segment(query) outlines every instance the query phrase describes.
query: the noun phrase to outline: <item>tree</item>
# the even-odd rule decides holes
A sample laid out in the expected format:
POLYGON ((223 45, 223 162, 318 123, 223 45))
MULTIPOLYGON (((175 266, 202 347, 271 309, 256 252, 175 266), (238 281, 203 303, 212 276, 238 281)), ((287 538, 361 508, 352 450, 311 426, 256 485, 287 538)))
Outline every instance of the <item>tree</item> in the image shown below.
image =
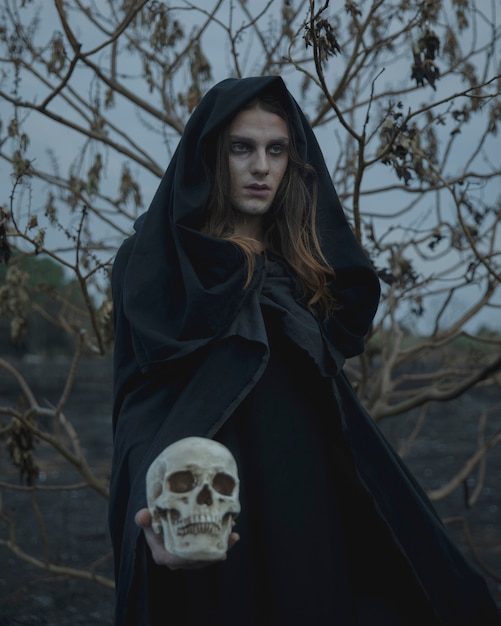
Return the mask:
POLYGON ((73 328, 90 330, 79 284, 75 281, 69 279, 61 265, 44 256, 35 256, 14 253, 8 265, 0 265, 0 310, 2 319, 0 323, 0 344, 5 355, 37 354, 41 356, 54 357, 71 354, 74 348, 71 333, 61 332, 61 327, 71 322, 73 328))
MULTIPOLYGON (((474 388, 495 386, 501 363, 499 324, 501 264, 498 136, 501 114, 500 32, 494 5, 458 0, 271 1, 152 2, 145 0, 53 0, 4 0, 0 33, 3 67, 0 90, 3 101, 0 156, 11 172, 11 185, 4 183, 0 227, 1 256, 7 261, 12 242, 26 254, 47 255, 75 277, 91 324, 86 331, 62 320, 61 332, 70 332, 77 343, 75 362, 84 354, 107 355, 111 342, 108 274, 118 243, 131 232, 133 220, 144 211, 192 110, 211 84, 225 77, 281 73, 308 116, 324 149, 341 200, 356 233, 377 268, 383 284, 382 302, 364 355, 348 364, 348 371, 371 416, 382 424, 420 410, 416 430, 400 447, 403 454, 431 406, 460 397, 474 388), (473 332, 488 325, 494 333, 473 332)), ((501 439, 501 425, 486 423, 487 414, 479 415, 480 434, 469 458, 445 486, 429 495, 438 499, 457 489, 476 468, 479 480, 472 505, 482 484, 487 454, 501 439)), ((10 363, 0 362, 17 380, 28 401, 29 410, 0 409, 30 434, 47 440, 65 456, 55 433, 62 418, 65 395, 52 413, 54 431, 42 430, 38 418, 45 413, 10 363)), ((91 474, 81 458, 76 465, 91 486, 106 496, 106 485, 91 474)), ((64 392, 69 394, 73 380, 70 375, 64 392)), ((3 427, 5 435, 12 432, 12 423, 3 427)))

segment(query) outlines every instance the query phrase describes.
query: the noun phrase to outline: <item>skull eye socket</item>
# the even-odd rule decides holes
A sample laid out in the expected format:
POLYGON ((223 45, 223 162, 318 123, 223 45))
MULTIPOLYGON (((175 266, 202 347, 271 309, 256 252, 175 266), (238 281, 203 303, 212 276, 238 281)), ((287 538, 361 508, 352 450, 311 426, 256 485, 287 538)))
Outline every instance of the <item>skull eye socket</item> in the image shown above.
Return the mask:
POLYGON ((157 506, 157 511, 161 519, 166 520, 167 518, 167 514, 168 512, 166 508, 158 507, 157 506))
POLYGON ((229 496, 231 495, 235 487, 235 481, 230 475, 220 472, 214 478, 212 485, 216 492, 222 495, 229 496))
POLYGON ((196 479, 192 472, 188 471, 180 471, 174 473, 168 477, 168 481, 171 492, 180 493, 188 492, 193 490, 196 485, 196 479))

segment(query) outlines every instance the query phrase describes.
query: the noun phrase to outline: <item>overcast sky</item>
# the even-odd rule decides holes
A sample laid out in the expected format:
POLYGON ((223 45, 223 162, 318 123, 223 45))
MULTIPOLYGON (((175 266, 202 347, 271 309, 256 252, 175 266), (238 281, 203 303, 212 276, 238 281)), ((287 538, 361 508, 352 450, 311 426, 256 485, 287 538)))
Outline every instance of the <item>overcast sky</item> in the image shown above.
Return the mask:
MULTIPOLYGON (((57 165, 63 170, 76 159, 82 144, 82 139, 46 119, 32 113, 27 121, 30 137, 30 155, 42 169, 51 169, 49 151, 57 156, 57 165)), ((221 28, 215 27, 207 30, 202 41, 203 49, 211 61, 214 83, 226 77, 232 72, 228 59, 228 45, 223 40, 221 28)), ((369 209, 374 215, 392 213, 409 200, 402 192, 395 191, 373 196, 369 209)), ((375 90, 385 90, 394 79, 396 73, 409 78, 410 59, 403 57, 395 62, 390 68, 374 67, 374 76, 384 70, 375 83, 375 90)), ((338 158, 336 134, 340 131, 334 124, 317 132, 317 136, 324 151, 328 165, 333 169, 338 158)), ((405 102, 405 107, 414 107, 424 102, 442 98, 450 92, 449 80, 438 81, 436 93, 429 87, 408 96, 405 102)), ((259 49, 254 38, 240 43, 244 71, 246 76, 259 72, 259 49)), ((76 20, 74 14, 70 14, 70 20, 77 36, 87 50, 101 41, 85 19, 76 20)), ((124 125, 131 132, 136 134, 140 143, 144 129, 128 106, 122 106, 114 111, 115 123, 124 125)), ((380 165, 370 171, 365 183, 366 188, 395 184, 396 179, 390 168, 380 165)), ((472 124, 465 128, 456 142, 455 149, 459 167, 470 144, 481 130, 472 124)), ((149 135, 147 151, 161 167, 166 167, 170 154, 162 140, 155 142, 149 135)), ((156 188, 159 179, 138 168, 133 172, 141 175, 141 184, 145 209, 156 188)), ((106 160, 106 177, 114 194, 124 159, 120 157, 106 160)), ((292 93, 308 111, 308 104, 302 101, 300 90, 302 75, 294 70, 289 70, 283 75, 292 93)), ((52 1, 43 5, 42 28, 51 33, 59 22, 52 1)), ((473 330, 481 323, 501 327, 501 315, 498 310, 485 312, 473 322, 473 330)), ((25 97, 35 94, 39 101, 45 96, 39 84, 29 79, 21 84, 21 95, 25 97)), ((194 10, 180 12, 183 26, 187 31, 204 17, 194 10)), ((37 187, 33 185, 31 190, 18 195, 18 202, 37 204, 37 187)), ((9 188, 9 166, 0 161, 0 182, 4 190, 9 188)), ((481 158, 499 161, 498 151, 493 139, 481 158)), ((9 119, 13 109, 5 102, 0 102, 0 114, 3 121, 9 119)), ((422 210, 409 226, 419 226, 426 218, 426 209, 422 210)), ((248 5, 256 12, 267 4, 262 0, 254 0, 248 5)), ((342 55, 331 62, 330 71, 335 71, 336 65, 345 62, 342 55)), ((487 200, 490 194, 499 194, 499 186, 494 191, 492 187, 481 192, 487 200)), ((218 15, 222 20, 227 18, 228 1, 218 15)), ((439 267, 423 267, 422 272, 436 272, 439 267)), ((235 13, 234 24, 242 19, 235 13)), ((144 89, 144 81, 139 81, 137 85, 144 89)), ((73 219, 74 228, 78 220, 76 215, 73 219)), ((350 206, 348 198, 346 208, 349 214, 350 206)), ((86 75, 82 73, 82 80, 87 80, 86 75)), ((57 106, 65 107, 60 100, 57 106)), ((383 228, 387 228, 389 223, 385 222, 383 228)), ((461 298, 457 304, 461 308, 461 298)), ((276 3, 278 8, 283 3, 276 3)))

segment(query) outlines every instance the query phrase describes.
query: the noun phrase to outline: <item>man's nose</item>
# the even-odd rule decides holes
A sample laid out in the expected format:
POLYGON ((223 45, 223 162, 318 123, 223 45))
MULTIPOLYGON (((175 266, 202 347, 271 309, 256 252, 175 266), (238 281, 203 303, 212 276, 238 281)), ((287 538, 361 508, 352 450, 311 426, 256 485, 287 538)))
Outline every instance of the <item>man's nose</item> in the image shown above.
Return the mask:
POLYGON ((254 158, 252 163, 252 167, 253 173, 263 175, 267 174, 269 171, 269 166, 268 155, 265 149, 261 150, 256 150, 254 154, 254 158))

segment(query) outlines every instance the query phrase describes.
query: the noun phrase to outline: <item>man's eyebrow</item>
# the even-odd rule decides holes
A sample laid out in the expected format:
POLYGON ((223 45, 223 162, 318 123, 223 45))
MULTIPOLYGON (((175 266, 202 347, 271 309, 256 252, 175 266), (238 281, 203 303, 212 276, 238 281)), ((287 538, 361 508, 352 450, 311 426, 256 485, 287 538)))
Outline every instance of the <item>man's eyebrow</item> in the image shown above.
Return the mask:
MULTIPOLYGON (((256 141, 252 138, 241 135, 230 134, 229 139, 234 142, 238 142, 247 143, 251 145, 255 145, 256 141)), ((284 145, 289 143, 289 138, 286 136, 282 136, 270 139, 267 143, 268 145, 275 144, 280 144, 284 145)))

